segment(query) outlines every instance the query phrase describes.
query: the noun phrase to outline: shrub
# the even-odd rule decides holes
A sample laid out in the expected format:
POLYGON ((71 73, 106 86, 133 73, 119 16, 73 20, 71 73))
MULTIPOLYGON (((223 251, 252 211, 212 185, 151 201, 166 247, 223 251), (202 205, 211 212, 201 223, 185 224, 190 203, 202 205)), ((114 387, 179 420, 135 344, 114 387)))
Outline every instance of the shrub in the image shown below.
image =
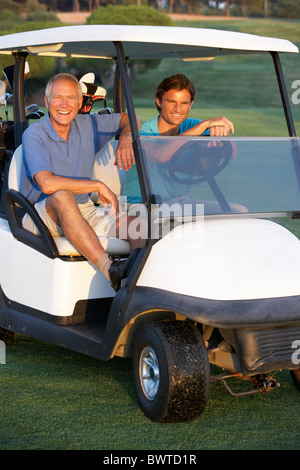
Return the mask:
POLYGON ((150 7, 144 6, 136 7, 138 6, 114 6, 110 5, 105 7, 101 7, 93 12, 87 19, 87 24, 111 24, 144 25, 173 26, 172 20, 166 15, 161 13, 150 7))
POLYGON ((1 12, 0 25, 0 31, 7 30, 13 28, 18 24, 22 23, 23 21, 22 17, 18 14, 15 13, 11 10, 7 9, 3 9, 1 12))
MULTIPOLYGON (((49 78, 52 74, 56 73, 57 69, 57 60, 52 57, 46 57, 42 59, 33 56, 29 56, 27 60, 30 66, 30 74, 28 82, 32 76, 38 79, 45 80, 49 78), (43 64, 41 67, 41 61, 43 64)), ((15 28, 5 30, 0 32, 0 35, 11 34, 33 30, 62 26, 61 22, 39 22, 27 21, 19 24, 14 27, 15 28)), ((5 66, 12 65, 15 61, 12 56, 0 55, 0 72, 5 66)))
POLYGON ((300 18, 300 6, 298 0, 286 0, 284 1, 278 1, 277 3, 273 4, 271 9, 273 17, 282 18, 296 19, 300 18))

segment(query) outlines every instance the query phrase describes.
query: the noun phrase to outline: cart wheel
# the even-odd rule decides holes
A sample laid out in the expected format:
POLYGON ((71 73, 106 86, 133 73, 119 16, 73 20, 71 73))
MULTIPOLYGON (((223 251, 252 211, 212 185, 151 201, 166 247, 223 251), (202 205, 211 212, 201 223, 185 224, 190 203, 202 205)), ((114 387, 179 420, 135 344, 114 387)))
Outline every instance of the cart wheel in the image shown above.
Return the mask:
POLYGON ((295 385, 298 389, 299 391, 300 389, 300 368, 298 369, 292 370, 290 371, 293 381, 295 385))
POLYGON ((15 333, 9 330, 3 329, 5 328, 0 327, 0 340, 4 342, 6 344, 8 344, 12 341, 14 334, 15 333))
POLYGON ((207 352, 200 332, 186 322, 164 322, 148 325, 143 329, 138 337, 134 347, 133 362, 134 383, 138 402, 145 415, 153 421, 162 422, 180 422, 194 419, 203 413, 208 401, 210 389, 210 367, 207 352))

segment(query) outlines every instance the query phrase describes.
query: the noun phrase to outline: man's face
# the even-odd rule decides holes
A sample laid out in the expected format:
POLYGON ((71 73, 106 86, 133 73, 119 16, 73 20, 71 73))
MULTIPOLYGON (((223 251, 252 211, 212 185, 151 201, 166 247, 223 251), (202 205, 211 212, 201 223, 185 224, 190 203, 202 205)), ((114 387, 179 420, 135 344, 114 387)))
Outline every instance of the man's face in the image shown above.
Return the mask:
POLYGON ((156 99, 157 104, 160 106, 161 110, 160 116, 168 123, 174 125, 179 125, 187 118, 192 105, 191 97, 190 92, 186 89, 180 91, 172 89, 163 94, 161 101, 156 99))
POLYGON ((66 127, 70 126, 71 122, 77 114, 80 108, 81 104, 76 83, 66 79, 62 79, 56 81, 52 83, 51 91, 48 101, 46 97, 45 99, 46 105, 49 111, 51 121, 54 127, 66 127))

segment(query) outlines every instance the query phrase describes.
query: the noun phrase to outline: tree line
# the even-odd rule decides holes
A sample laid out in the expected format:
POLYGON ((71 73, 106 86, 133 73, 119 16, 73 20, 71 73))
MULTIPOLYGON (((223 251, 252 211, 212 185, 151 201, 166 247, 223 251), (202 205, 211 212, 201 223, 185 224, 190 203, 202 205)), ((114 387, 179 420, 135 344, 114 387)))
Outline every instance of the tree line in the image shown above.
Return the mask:
POLYGON ((15 11, 20 7, 22 12, 33 12, 40 9, 49 12, 77 12, 82 11, 91 12, 99 8, 111 5, 124 5, 147 6, 170 13, 183 12, 191 14, 200 14, 232 16, 254 16, 295 19, 300 18, 300 4, 299 0, 199 0, 5 0, 1 0, 0 5, 1 9, 10 9, 15 11))

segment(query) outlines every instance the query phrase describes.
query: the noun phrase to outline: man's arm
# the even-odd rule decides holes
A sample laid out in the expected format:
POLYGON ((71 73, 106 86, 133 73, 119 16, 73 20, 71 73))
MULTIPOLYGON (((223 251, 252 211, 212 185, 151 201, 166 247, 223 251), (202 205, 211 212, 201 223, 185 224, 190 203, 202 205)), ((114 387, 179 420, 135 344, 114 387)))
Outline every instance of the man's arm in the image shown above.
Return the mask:
MULTIPOLYGON (((122 114, 120 125, 121 132, 118 147, 116 151, 116 160, 115 164, 122 171, 122 164, 125 170, 130 169, 135 162, 132 144, 132 139, 128 116, 127 114, 122 114)), ((228 136, 230 131, 234 134, 234 127, 232 122, 225 117, 220 117, 218 118, 214 118, 202 121, 193 127, 180 134, 181 136, 188 135, 202 135, 208 128, 210 132, 210 136, 228 136)), ((160 147, 160 153, 159 158, 156 158, 156 152, 151 159, 160 161, 161 162, 167 161, 171 158, 173 154, 182 144, 175 141, 172 145, 169 141, 167 147, 167 153, 164 153, 162 147, 160 147)), ((138 126, 140 129, 140 120, 137 116, 138 126)))
POLYGON ((102 182, 98 180, 80 179, 58 176, 49 171, 40 171, 34 175, 34 179, 43 193, 49 195, 59 190, 67 190, 75 194, 81 194, 97 192, 104 205, 110 204, 111 208, 110 215, 114 216, 118 211, 118 202, 114 193, 102 182))
MULTIPOLYGON (((130 169, 135 162, 134 154, 132 144, 132 137, 128 115, 126 114, 121 114, 120 128, 121 132, 119 138, 119 143, 116 152, 116 159, 115 166, 116 164, 121 171, 123 166, 125 170, 130 169)), ((140 130, 141 122, 138 116, 136 116, 137 120, 138 128, 140 130)))
POLYGON ((202 121, 193 127, 179 135, 198 135, 196 136, 202 135, 208 128, 211 136, 218 136, 222 137, 224 136, 228 136, 231 131, 234 135, 234 124, 225 117, 220 117, 218 118, 214 118, 202 121))
MULTIPOLYGON (((194 126, 181 133, 180 136, 201 136, 209 128, 210 136, 225 137, 229 136, 230 131, 234 134, 234 127, 232 122, 225 117, 219 117, 206 120, 200 122, 194 126)), ((179 139, 171 139, 166 143, 147 142, 145 145, 147 155, 149 160, 156 161, 162 163, 169 161, 175 153, 183 144, 179 139)), ((235 151, 232 158, 235 158, 235 151)))

